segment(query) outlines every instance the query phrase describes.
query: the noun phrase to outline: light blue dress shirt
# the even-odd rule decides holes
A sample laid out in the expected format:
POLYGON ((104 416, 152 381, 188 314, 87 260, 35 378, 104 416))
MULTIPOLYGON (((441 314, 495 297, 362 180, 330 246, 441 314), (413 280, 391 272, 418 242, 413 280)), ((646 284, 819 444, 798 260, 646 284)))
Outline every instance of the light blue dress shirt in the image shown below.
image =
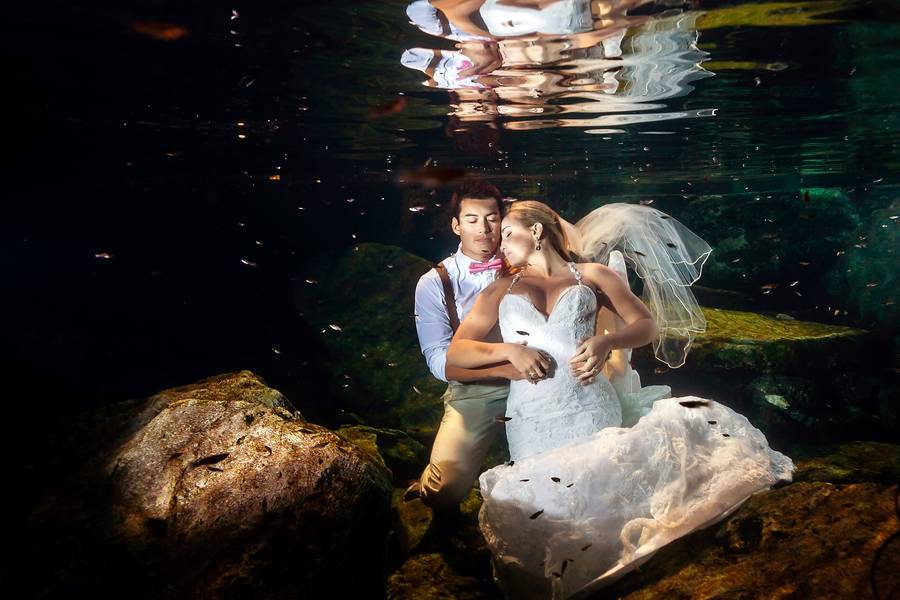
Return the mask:
MULTIPOLYGON (((453 335, 446 307, 443 286, 437 272, 432 269, 421 276, 416 287, 415 298, 415 319, 419 343, 430 370, 435 377, 443 381, 447 381, 445 373, 447 349, 453 335)), ((454 293, 458 318, 462 321, 473 305, 477 295, 495 281, 498 270, 487 270, 477 273, 469 273, 469 265, 476 261, 462 253, 461 243, 456 252, 442 262, 448 273, 454 293)))

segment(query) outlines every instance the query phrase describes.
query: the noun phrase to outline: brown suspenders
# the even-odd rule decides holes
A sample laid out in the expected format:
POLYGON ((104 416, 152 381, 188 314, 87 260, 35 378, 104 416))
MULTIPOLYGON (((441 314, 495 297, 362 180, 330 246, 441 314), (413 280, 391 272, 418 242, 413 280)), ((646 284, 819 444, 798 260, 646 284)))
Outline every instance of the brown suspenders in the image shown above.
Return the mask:
POLYGON ((458 328, 460 323, 456 309, 455 298, 449 275, 443 264, 438 264, 435 268, 441 280, 443 286, 446 305, 452 331, 455 333, 458 328))

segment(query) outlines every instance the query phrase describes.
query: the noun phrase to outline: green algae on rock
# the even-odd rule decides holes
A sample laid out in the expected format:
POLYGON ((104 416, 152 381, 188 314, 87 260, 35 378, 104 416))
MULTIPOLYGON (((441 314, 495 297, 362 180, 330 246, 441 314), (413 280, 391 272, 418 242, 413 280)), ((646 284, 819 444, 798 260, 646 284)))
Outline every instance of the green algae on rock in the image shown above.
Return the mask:
POLYGON ((391 472, 395 483, 403 482, 411 478, 417 478, 428 460, 428 449, 405 432, 401 430, 356 425, 339 428, 334 432, 359 446, 377 462, 382 465, 391 472))
POLYGON ((848 327, 796 320, 784 320, 755 313, 714 308, 702 308, 708 327, 705 333, 698 335, 692 343, 690 361, 703 364, 706 369, 737 369, 766 373, 785 373, 828 368, 864 360, 865 345, 870 341, 869 331, 848 327))

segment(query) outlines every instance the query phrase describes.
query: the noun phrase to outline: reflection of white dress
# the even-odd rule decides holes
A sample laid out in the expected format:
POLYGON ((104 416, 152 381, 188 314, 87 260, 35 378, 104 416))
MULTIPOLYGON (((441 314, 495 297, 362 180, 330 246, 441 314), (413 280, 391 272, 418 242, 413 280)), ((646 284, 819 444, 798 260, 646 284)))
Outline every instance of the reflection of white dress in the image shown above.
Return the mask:
POLYGON ((506 424, 512 462, 487 470, 478 478, 484 502, 479 513, 479 526, 491 550, 495 580, 510 598, 568 598, 605 586, 648 559, 653 552, 675 539, 727 517, 754 493, 767 489, 779 480, 791 482, 794 465, 790 458, 770 448, 764 435, 740 414, 715 401, 694 397, 660 398, 659 385, 641 389, 626 401, 647 405, 636 425, 622 427, 622 411, 615 387, 603 376, 584 387, 571 375, 567 364, 580 340, 592 333, 598 306, 594 290, 582 284, 576 267, 569 265, 578 281, 561 295, 548 318, 537 310, 526 296, 508 293, 500 303, 499 324, 505 342, 527 339, 529 347, 547 351, 558 365, 552 377, 533 384, 523 381, 511 381, 506 424))

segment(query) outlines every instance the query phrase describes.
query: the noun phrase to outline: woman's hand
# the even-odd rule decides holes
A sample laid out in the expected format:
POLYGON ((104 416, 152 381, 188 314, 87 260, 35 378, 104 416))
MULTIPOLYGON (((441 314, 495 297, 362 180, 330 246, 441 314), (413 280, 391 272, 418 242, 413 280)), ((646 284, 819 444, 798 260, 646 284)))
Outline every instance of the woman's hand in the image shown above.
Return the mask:
POLYGON ((544 351, 527 348, 527 342, 517 344, 505 344, 506 348, 506 358, 517 370, 526 375, 532 384, 545 377, 549 371, 551 364, 551 357, 544 351))
POLYGON ((595 335, 583 341, 578 347, 575 354, 570 361, 570 365, 573 374, 584 384, 592 383, 611 355, 612 345, 609 335, 595 335))

